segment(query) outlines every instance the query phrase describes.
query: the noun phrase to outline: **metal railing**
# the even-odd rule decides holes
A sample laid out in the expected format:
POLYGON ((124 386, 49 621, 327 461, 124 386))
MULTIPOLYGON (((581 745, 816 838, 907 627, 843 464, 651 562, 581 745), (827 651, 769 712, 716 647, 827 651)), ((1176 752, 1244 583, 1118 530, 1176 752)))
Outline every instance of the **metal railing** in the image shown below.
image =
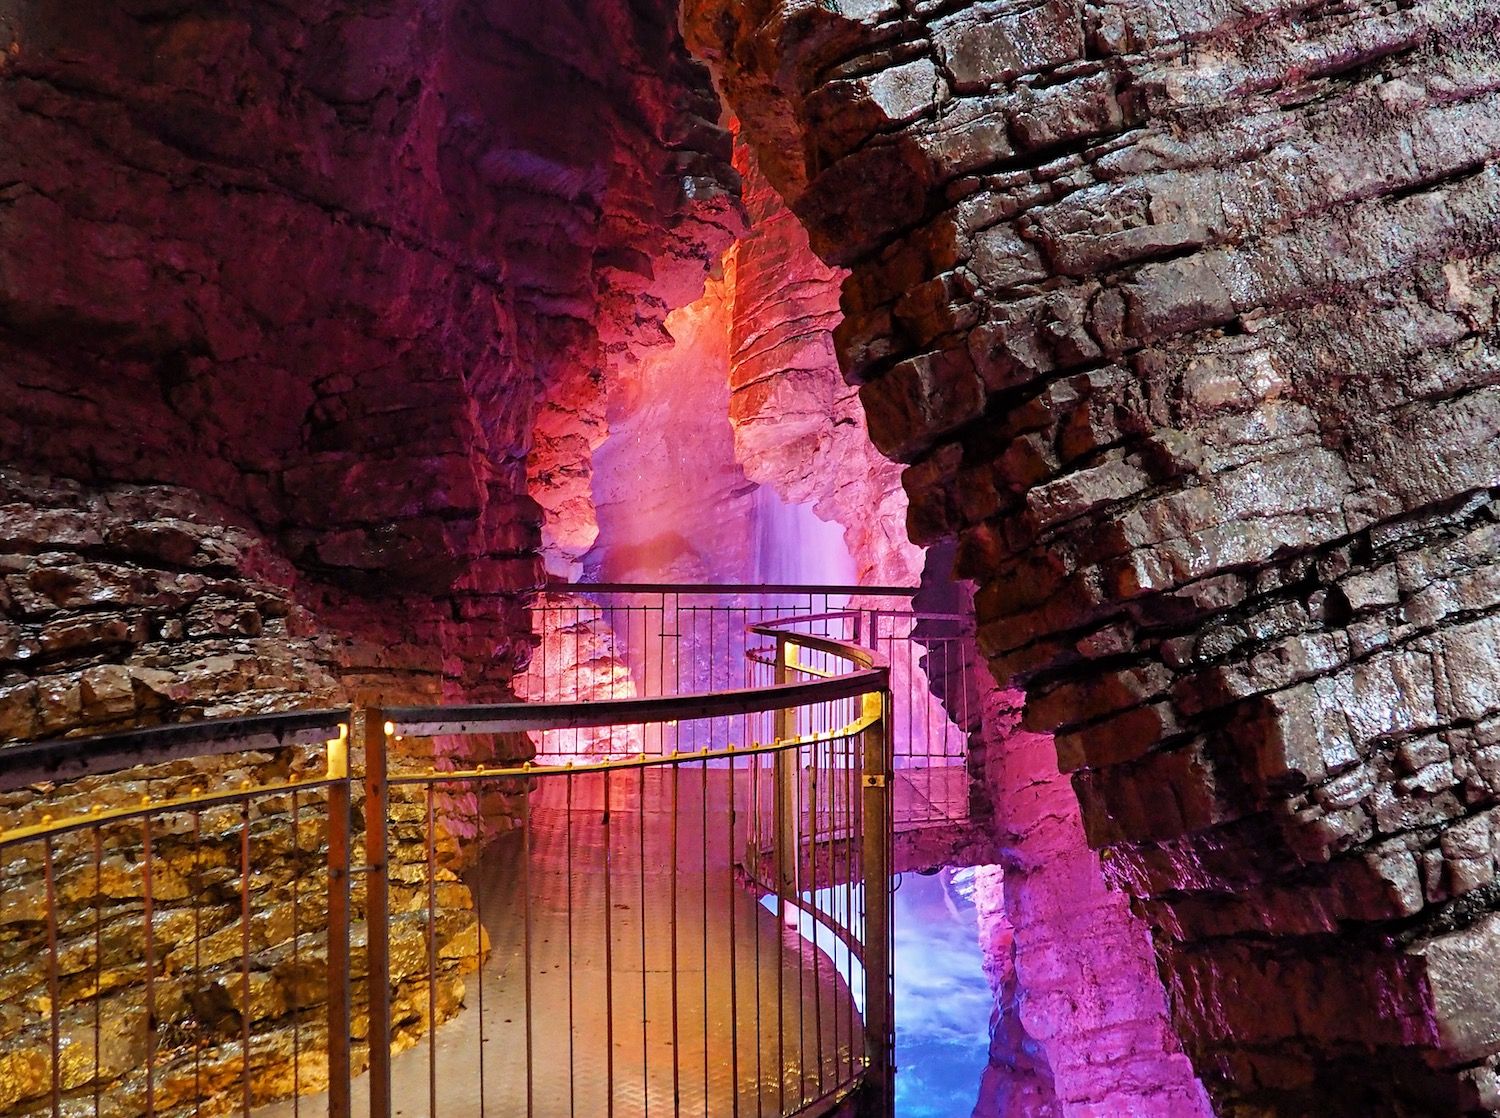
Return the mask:
POLYGON ((833 617, 762 625, 725 647, 751 653, 742 686, 679 694, 464 707, 373 708, 209 722, 0 750, 0 1115, 315 1114, 735 1115, 821 1114, 859 1101, 871 1114, 889 1113, 893 1075, 889 899, 892 827, 889 670, 868 647, 828 634, 833 617), (590 755, 550 749, 594 730, 641 748, 590 755))
MULTIPOLYGON (((775 637, 763 627, 770 624, 872 650, 891 673, 893 705, 889 718, 893 766, 898 770, 897 827, 964 824, 974 813, 977 784, 968 773, 971 737, 977 733, 980 719, 971 617, 916 608, 913 588, 837 586, 585 583, 551 585, 532 613, 539 642, 532 669, 523 680, 533 701, 629 698, 765 686, 781 680, 772 651, 775 637)), ((561 759, 665 752, 698 747, 687 728, 665 725, 636 738, 615 727, 554 732, 537 738, 538 757, 561 759)), ((775 734, 769 715, 758 724, 693 726, 694 733, 734 733, 762 740, 775 734)), ((818 678, 816 654, 809 651, 801 678, 818 678)))
POLYGON ((0 1114, 210 1114, 249 1108, 265 1096, 260 1081, 271 1052, 288 1052, 286 1091, 314 1089, 348 1074, 347 1045, 329 1044, 329 1022, 347 1017, 349 964, 347 711, 325 711, 236 720, 220 720, 89 739, 10 746, 0 751, 0 799, 7 825, 0 833, 0 983, 7 1011, 0 1021, 0 1114), (308 1066, 304 1053, 327 1052, 323 1066, 308 1066), (310 1000, 326 1000, 330 1013, 306 1012, 310 1000), (329 987, 323 999, 306 994, 320 980, 329 987))

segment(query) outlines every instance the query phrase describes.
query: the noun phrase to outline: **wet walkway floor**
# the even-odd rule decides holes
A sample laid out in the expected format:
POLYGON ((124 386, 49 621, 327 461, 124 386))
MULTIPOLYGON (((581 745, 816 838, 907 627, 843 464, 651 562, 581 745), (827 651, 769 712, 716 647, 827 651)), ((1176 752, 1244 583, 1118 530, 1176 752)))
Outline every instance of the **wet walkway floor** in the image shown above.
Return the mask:
MULTIPOLYGON (((729 772, 700 766, 678 770, 617 770, 609 776, 609 813, 602 773, 543 778, 532 798, 528 844, 518 830, 490 846, 468 876, 492 949, 480 973, 466 976, 465 1005, 456 1017, 393 1059, 393 1111, 401 1115, 521 1118, 700 1115, 710 1118, 767 1118, 796 1112, 849 1078, 863 1055, 862 1025, 848 980, 847 950, 835 962, 777 919, 735 865, 748 837, 748 812, 729 813, 729 772)), ((366 1075, 354 1084, 354 1115, 368 1112, 366 1075)), ((326 1114, 325 1097, 302 1099, 301 1114, 326 1114)), ((260 1118, 283 1118, 293 1112, 290 1102, 256 1111, 260 1118)), ((745 772, 735 780, 737 803, 749 804, 745 772)))

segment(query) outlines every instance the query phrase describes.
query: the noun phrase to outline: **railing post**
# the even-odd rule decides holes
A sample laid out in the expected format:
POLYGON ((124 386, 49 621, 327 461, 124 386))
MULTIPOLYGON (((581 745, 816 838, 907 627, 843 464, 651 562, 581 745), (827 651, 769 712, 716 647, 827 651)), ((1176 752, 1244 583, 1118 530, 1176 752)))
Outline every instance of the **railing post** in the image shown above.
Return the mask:
MULTIPOLYGON (((800 760, 800 749, 783 749, 774 754, 775 805, 774 812, 776 878, 781 918, 786 926, 797 927, 799 923, 798 888, 800 857, 797 804, 800 760)), ((795 661, 795 648, 784 634, 775 637, 774 682, 782 685, 791 681, 791 668, 795 661)), ((784 743, 795 736, 795 712, 787 707, 775 711, 775 737, 778 743, 784 743)))
POLYGON ((892 838, 891 771, 889 732, 890 693, 888 688, 865 698, 866 703, 878 703, 879 716, 862 734, 863 835, 862 840, 865 905, 864 949, 866 1050, 869 1063, 867 1080, 871 1089, 869 1115, 889 1118, 894 1112, 894 1026, 891 977, 892 931, 890 855, 892 838))
POLYGON ((350 950, 350 838, 351 822, 348 759, 349 729, 346 724, 339 738, 327 742, 328 878, 327 921, 328 1052, 329 1062, 329 1118, 351 1118, 351 1089, 352 1071, 350 1055, 351 1012, 350 950))
POLYGON ((367 966, 370 1118, 391 1118, 391 999, 389 961, 389 919, 387 850, 388 810, 387 755, 390 736, 382 707, 377 706, 366 709, 363 730, 365 758, 365 831, 367 966))

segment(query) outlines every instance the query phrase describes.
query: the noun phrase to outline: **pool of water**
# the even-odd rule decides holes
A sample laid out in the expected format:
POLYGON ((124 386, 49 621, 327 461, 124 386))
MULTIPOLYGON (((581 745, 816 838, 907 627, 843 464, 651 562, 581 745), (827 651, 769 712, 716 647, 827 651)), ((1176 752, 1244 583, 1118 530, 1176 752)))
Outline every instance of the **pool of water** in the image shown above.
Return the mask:
MULTIPOLYGON (((969 871, 942 871, 937 875, 902 874, 894 896, 896 1055, 896 1118, 971 1118, 988 1058, 989 1026, 994 998, 984 971, 969 871)), ((804 913, 797 924, 802 935, 835 960, 859 1008, 863 1009, 865 979, 858 963, 851 960, 831 931, 804 913)), ((826 911, 858 911, 861 902, 841 887, 817 892, 816 906, 826 911)), ((770 913, 778 910, 775 896, 765 896, 761 902, 770 913)))
POLYGON ((984 972, 974 905, 952 882, 949 870, 936 875, 903 874, 895 896, 894 919, 895 952, 894 965, 896 1030, 896 1113, 899 1118, 969 1118, 975 1105, 982 1073, 988 1062, 989 1022, 994 1000, 984 972))

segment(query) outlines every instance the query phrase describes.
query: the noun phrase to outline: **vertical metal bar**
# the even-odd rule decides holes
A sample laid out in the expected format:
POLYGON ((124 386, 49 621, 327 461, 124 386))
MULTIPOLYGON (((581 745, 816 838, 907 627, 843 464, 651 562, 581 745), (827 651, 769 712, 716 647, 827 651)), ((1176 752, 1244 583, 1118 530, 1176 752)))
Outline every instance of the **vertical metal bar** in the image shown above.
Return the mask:
POLYGON ((607 1082, 608 1087, 607 1114, 612 1118, 615 1111, 614 1005, 613 924, 611 833, 610 770, 605 768, 602 776, 603 792, 604 882, 605 921, 604 925, 605 947, 606 1062, 607 1082))
POLYGON ((436 996, 438 977, 437 967, 436 888, 437 870, 435 852, 435 786, 430 782, 425 785, 425 805, 427 900, 427 934, 428 1070, 429 1115, 434 1118, 438 1115, 437 1096, 437 1043, 436 996))
MULTIPOLYGON (((292 952, 294 972, 300 972, 300 881, 302 874, 300 836, 300 796, 294 788, 291 795, 291 845, 293 864, 292 889, 292 952)), ((300 1005, 292 1008, 293 1036, 293 1118, 300 1118, 300 1103, 302 1079, 301 1070, 300 1005)))
POLYGON ((350 913, 350 881, 351 811, 348 772, 348 731, 327 744, 327 878, 327 961, 329 1073, 329 1118, 351 1118, 351 1089, 352 1075, 350 1045, 351 1020, 350 913))
MULTIPOLYGON (((809 831, 808 840, 810 880, 809 887, 810 907, 815 914, 821 911, 818 900, 819 876, 818 869, 820 857, 818 820, 820 808, 820 788, 819 773, 821 745, 815 745, 812 750, 809 771, 809 831)), ((815 950, 813 956, 814 1031, 816 1040, 818 1097, 823 1094, 825 1077, 822 1006, 821 953, 815 950)), ((818 924, 815 919, 813 926, 813 936, 815 943, 818 935, 818 924)))
MULTIPOLYGON (((534 1114, 535 1068, 533 1002, 533 927, 531 883, 532 832, 531 803, 534 792, 534 782, 530 777, 523 777, 522 822, 522 878, 521 883, 523 906, 524 986, 526 1084, 526 1112, 529 1118, 534 1114)), ((435 1109, 432 1118, 436 1118, 435 1109)))
POLYGON ((638 923, 640 935, 641 994, 642 1000, 642 1059, 643 1113, 649 1117, 650 1089, 649 1046, 649 1013, 646 929, 647 908, 646 873, 646 845, 647 813, 646 768, 643 763, 638 769, 638 805, 637 809, 639 876, 639 906, 638 923))
POLYGON ((710 609, 709 620, 708 645, 709 644, 707 661, 709 669, 708 690, 714 690, 717 686, 715 669, 716 665, 715 650, 715 620, 714 613, 710 609))
POLYGON ((251 1107, 251 1027, 252 1021, 250 973, 250 798, 247 794, 241 802, 241 883, 240 892, 241 914, 241 935, 242 1057, 241 1107, 244 1118, 249 1118, 251 1107))
MULTIPOLYGON (((853 761, 849 737, 840 740, 841 766, 837 782, 840 802, 834 805, 835 830, 838 836, 835 857, 835 872, 840 882, 837 907, 841 909, 840 926, 848 932, 854 929, 851 915, 854 884, 852 847, 854 840, 851 814, 853 761), (843 864, 841 873, 836 867, 841 855, 843 864), (842 825, 837 821, 842 811, 842 825)), ((845 957, 842 972, 849 976, 850 994, 843 1018, 844 1030, 844 1042, 839 1051, 845 1054, 841 1076, 852 1076, 854 1039, 853 1020, 853 950, 846 938, 843 943, 845 957)))
MULTIPOLYGON (((102 887, 102 829, 96 824, 92 830, 92 838, 94 877, 93 900, 95 908, 94 935, 94 982, 93 1031, 93 1111, 95 1118, 99 1118, 101 1107, 101 1039, 102 1023, 101 1016, 103 896, 102 887)), ((198 964, 200 938, 197 911, 197 898, 199 890, 194 888, 195 923, 194 936, 195 968, 198 964)), ((197 814, 195 810, 195 871, 197 864, 197 814)), ((202 1093, 195 1089, 195 1106, 202 1093)), ((196 1084, 197 1046, 195 1046, 195 1088, 196 1084)))
POLYGON ((887 718, 890 707, 890 692, 884 690, 866 699, 878 704, 879 719, 863 732, 863 849, 865 909, 864 935, 866 1052, 869 1060, 869 1077, 885 1114, 893 1113, 894 1024, 890 994, 890 957, 891 925, 889 852, 891 835, 890 786, 891 772, 887 718))
POLYGON ((367 972, 369 1015, 369 1093, 371 1118, 391 1118, 391 991, 390 987, 388 837, 389 788, 387 779, 388 743, 392 730, 388 730, 383 709, 377 705, 366 709, 363 730, 365 774, 365 844, 366 882, 367 972))
MULTIPOLYGON (((782 748, 775 751, 774 776, 776 804, 775 839, 775 859, 777 870, 778 909, 781 919, 790 926, 797 926, 796 903, 798 868, 796 800, 797 795, 799 750, 782 748)), ((795 662, 795 647, 785 634, 779 633, 775 636, 774 682, 779 685, 791 682, 791 665, 795 662)), ((795 711, 785 708, 776 710, 774 730, 776 742, 781 745, 795 736, 795 711)))
POLYGON ((566 932, 569 964, 568 975, 568 1050, 569 1072, 569 1118, 576 1118, 576 1095, 577 1069, 575 1059, 575 1035, 576 1027, 574 970, 572 964, 574 958, 573 861, 574 786, 579 777, 570 772, 562 778, 565 782, 565 852, 566 932))
MULTIPOLYGON (((475 933, 475 968, 477 987, 478 1042, 478 1077, 480 1118, 485 1118, 487 1093, 486 1088, 485 1059, 486 1051, 484 995, 485 991, 484 956, 484 931, 483 922, 486 911, 484 896, 484 870, 482 864, 474 875, 474 903, 476 918, 481 922, 475 933)), ((475 829, 477 834, 483 834, 483 784, 478 781, 471 781, 468 786, 472 789, 475 806, 475 829)))
MULTIPOLYGON (((760 890, 758 885, 755 889, 752 917, 755 984, 754 993, 755 1021, 755 1071, 757 1088, 756 1115, 763 1113, 765 1088, 763 1058, 765 1047, 765 1037, 762 1008, 762 922, 760 910, 760 890)), ((745 860, 751 883, 762 881, 759 845, 762 837, 760 778, 763 756, 758 750, 748 756, 750 791, 749 824, 747 828, 745 860)), ((748 729, 745 743, 749 744, 748 729)))
MULTIPOLYGON (((668 694, 665 681, 665 673, 666 651, 668 636, 666 622, 667 613, 666 608, 666 592, 658 592, 658 627, 657 666, 657 685, 659 693, 668 694)), ((662 751, 666 750, 665 740, 663 735, 662 751)))
MULTIPOLYGON (((867 977, 862 946, 864 934, 863 917, 863 865, 861 845, 862 825, 861 777, 862 773, 862 748, 860 734, 849 738, 849 766, 846 809, 848 840, 846 854, 850 886, 847 901, 847 925, 855 935, 855 942, 861 944, 858 954, 860 969, 860 1012, 851 1004, 849 1016, 850 1035, 850 1069, 865 1066, 862 1011, 864 992, 867 977)), ((856 951, 851 943, 850 950, 853 955, 856 951)))
POLYGON ((708 762, 705 758, 699 762, 701 778, 700 799, 701 804, 700 847, 702 918, 701 926, 702 932, 701 950, 702 966, 702 992, 704 1117, 708 1118, 711 1111, 709 1010, 709 883, 708 866, 709 800, 708 762))
POLYGON ((151 901, 151 816, 141 816, 141 827, 142 928, 145 940, 145 1113, 156 1113, 156 1029, 153 1024, 156 1019, 156 989, 154 979, 156 945, 151 939, 152 908, 151 901))
MULTIPOLYGON (((794 940, 797 947, 797 997, 798 1091, 799 1107, 806 1105, 808 1084, 807 1075, 808 1052, 806 1014, 807 999, 806 990, 808 952, 794 940)), ((801 839, 801 824, 804 806, 803 787, 800 770, 801 746, 788 751, 794 761, 793 800, 791 813, 792 825, 791 857, 799 878, 797 885, 796 901, 799 905, 802 900, 800 885, 801 839)), ((801 936, 801 913, 797 907, 792 907, 796 936, 801 936)))
MULTIPOLYGON (((786 1076, 787 1066, 785 1044, 787 1030, 785 942, 788 936, 785 926, 784 900, 782 891, 785 874, 784 866, 785 852, 783 816, 785 811, 785 805, 781 790, 781 752, 779 748, 772 753, 773 778, 772 826, 773 861, 775 868, 778 903, 776 917, 780 934, 777 941, 776 978, 776 1021, 778 1114, 784 1114, 786 1110, 786 1076)), ((775 744, 779 747, 779 738, 775 744)))
POLYGON ((671 791, 670 796, 670 874, 670 916, 669 925, 671 961, 670 972, 672 1011, 671 1016, 671 1040, 673 1055, 673 1115, 681 1112, 681 1060, 679 1008, 679 986, 678 891, 680 874, 679 841, 680 764, 673 764, 670 768, 671 791))
POLYGON ((737 936, 735 900, 738 890, 734 877, 735 779, 735 758, 732 753, 729 758, 726 851, 727 894, 729 901, 729 917, 727 931, 729 954, 730 1004, 730 1046, 732 1115, 737 1118, 740 1112, 739 1088, 738 1013, 739 1002, 738 998, 739 978, 736 944, 737 936))
POLYGON ((50 1022, 51 1108, 53 1118, 60 1118, 61 1108, 62 1077, 57 903, 53 841, 50 834, 43 839, 48 954, 47 977, 50 1022))

